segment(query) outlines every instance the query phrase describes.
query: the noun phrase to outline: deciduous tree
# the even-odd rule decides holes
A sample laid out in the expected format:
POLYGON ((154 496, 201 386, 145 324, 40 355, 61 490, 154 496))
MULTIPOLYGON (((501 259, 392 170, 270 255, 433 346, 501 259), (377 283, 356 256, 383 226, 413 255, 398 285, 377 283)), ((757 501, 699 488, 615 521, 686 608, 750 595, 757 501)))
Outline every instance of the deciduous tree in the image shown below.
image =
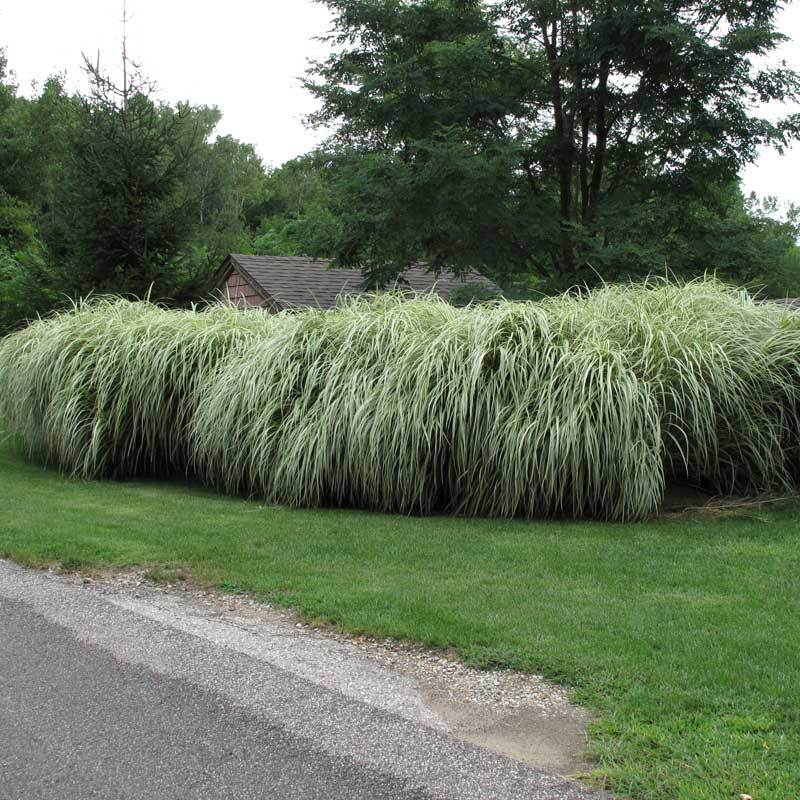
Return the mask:
MULTIPOLYGON (((613 276, 676 266, 656 233, 645 241, 641 221, 665 197, 672 212, 691 214, 691 202, 710 206, 765 143, 781 147, 799 136, 797 115, 773 123, 753 110, 762 102, 797 99, 800 84, 794 71, 766 59, 785 38, 774 26, 779 0, 697 2, 693 0, 612 3, 591 0, 324 0, 334 14, 331 57, 312 66, 305 85, 322 103, 312 122, 336 128, 329 145, 338 156, 342 220, 336 251, 340 262, 362 264, 368 272, 389 276, 417 257, 458 270, 480 265, 497 274, 534 271, 549 285, 561 285, 596 275, 613 276)), ((716 266, 694 260, 692 270, 716 266)))

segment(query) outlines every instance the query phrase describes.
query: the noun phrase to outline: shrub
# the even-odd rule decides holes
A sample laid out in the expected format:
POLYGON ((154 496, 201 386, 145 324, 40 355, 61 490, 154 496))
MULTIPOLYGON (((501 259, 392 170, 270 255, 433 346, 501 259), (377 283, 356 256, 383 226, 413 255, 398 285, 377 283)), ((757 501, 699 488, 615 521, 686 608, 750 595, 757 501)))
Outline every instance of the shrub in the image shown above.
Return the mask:
POLYGON ((797 481, 800 392, 800 317, 778 306, 754 303, 745 293, 706 279, 685 285, 656 282, 578 292, 533 303, 498 302, 457 309, 430 295, 409 300, 393 294, 343 302, 337 309, 268 314, 224 308, 168 312, 150 304, 111 299, 82 305, 7 338, 0 346, 0 409, 34 452, 85 476, 193 471, 210 485, 294 505, 344 505, 410 513, 450 512, 473 515, 522 516, 570 514, 616 519, 640 518, 658 508, 666 481, 687 480, 721 492, 755 493, 793 488, 797 481))

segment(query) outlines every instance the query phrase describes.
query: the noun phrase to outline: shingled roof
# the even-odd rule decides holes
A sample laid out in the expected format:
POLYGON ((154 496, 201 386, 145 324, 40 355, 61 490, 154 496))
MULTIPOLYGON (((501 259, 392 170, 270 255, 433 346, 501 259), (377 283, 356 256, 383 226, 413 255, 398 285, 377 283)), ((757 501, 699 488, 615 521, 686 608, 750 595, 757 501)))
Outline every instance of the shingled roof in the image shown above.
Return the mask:
POLYGON ((794 311, 800 311, 800 298, 781 298, 770 300, 772 302, 787 306, 789 308, 794 311))
MULTIPOLYGON (((266 304, 277 309, 310 306, 327 309, 334 307, 339 297, 364 294, 362 272, 357 269, 330 268, 330 260, 299 257, 284 257, 231 254, 225 260, 218 276, 217 289, 223 291, 233 271, 238 272, 266 304)), ((466 284, 479 284, 489 290, 499 292, 498 287, 478 272, 472 271, 460 278, 449 272, 434 274, 421 264, 411 267, 402 274, 396 285, 399 288, 422 292, 434 291, 444 299, 449 300, 453 290, 466 284)))

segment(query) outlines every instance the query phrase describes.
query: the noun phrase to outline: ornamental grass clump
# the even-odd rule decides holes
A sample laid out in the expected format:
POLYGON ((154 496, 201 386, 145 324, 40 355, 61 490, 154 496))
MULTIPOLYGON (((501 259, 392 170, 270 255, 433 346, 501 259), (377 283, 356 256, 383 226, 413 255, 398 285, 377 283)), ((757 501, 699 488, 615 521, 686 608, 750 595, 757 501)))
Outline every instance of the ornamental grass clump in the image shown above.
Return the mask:
POLYGON ((154 304, 106 298, 77 304, 68 311, 35 323, 0 342, 0 414, 34 455, 87 478, 169 474, 186 469, 188 455, 187 424, 192 415, 196 389, 219 360, 252 335, 265 335, 275 320, 262 312, 240 312, 231 308, 213 307, 203 312, 164 309, 154 304))
POLYGON ((755 303, 745 292, 708 280, 677 286, 664 282, 605 287, 583 296, 561 297, 543 302, 558 311, 571 336, 584 339, 597 335, 625 357, 632 370, 648 386, 658 407, 665 480, 687 481, 721 493, 760 493, 794 488, 797 480, 800 383, 800 316, 773 303, 755 303))
POLYGON ((629 517, 656 506, 662 486, 657 411, 650 392, 629 369, 622 355, 598 341, 568 338, 552 327, 551 314, 535 303, 456 309, 435 297, 410 300, 387 294, 370 302, 352 301, 333 311, 311 311, 293 316, 292 325, 278 326, 270 339, 255 340, 222 363, 216 374, 201 387, 189 433, 201 474, 227 491, 242 491, 293 505, 344 505, 410 513, 449 512, 504 516, 566 513, 629 517))
POLYGON ((706 279, 682 286, 659 281, 566 294, 534 303, 504 302, 457 309, 435 297, 388 294, 345 302, 331 312, 311 309, 277 315, 219 307, 203 311, 167 311, 150 304, 105 299, 34 324, 0 343, 0 411, 31 449, 61 466, 87 476, 190 472, 220 489, 293 505, 340 505, 421 514, 440 512, 489 516, 584 515, 612 519, 638 519, 658 509, 667 482, 684 480, 725 494, 791 490, 797 486, 800 415, 800 318, 780 307, 753 302, 745 293, 706 279))

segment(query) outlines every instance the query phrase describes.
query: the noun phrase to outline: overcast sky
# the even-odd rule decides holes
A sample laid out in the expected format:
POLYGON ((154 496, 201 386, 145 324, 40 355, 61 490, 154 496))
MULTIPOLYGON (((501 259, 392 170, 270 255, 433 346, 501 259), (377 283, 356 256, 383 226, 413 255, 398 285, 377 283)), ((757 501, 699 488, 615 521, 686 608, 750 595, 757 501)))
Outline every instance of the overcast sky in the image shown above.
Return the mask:
MULTIPOLYGON (((327 31, 329 18, 325 8, 312 0, 227 0, 211 2, 200 0, 128 0, 128 53, 142 64, 144 72, 158 82, 162 99, 219 106, 224 115, 219 131, 255 144, 265 163, 277 165, 312 148, 321 136, 303 127, 302 117, 315 106, 299 83, 308 59, 324 55, 325 45, 313 40, 327 31)), ((81 52, 94 55, 99 50, 105 64, 116 65, 120 50, 122 0, 0 0, 0 47, 6 46, 9 63, 23 92, 28 92, 32 81, 41 81, 52 73, 66 71, 69 85, 77 85, 80 79, 81 52)), ((784 156, 768 151, 744 175, 746 189, 800 203, 800 146, 784 156)), ((780 28, 798 41, 786 45, 780 54, 796 68, 800 68, 800 3, 794 2, 781 13, 780 28)))

